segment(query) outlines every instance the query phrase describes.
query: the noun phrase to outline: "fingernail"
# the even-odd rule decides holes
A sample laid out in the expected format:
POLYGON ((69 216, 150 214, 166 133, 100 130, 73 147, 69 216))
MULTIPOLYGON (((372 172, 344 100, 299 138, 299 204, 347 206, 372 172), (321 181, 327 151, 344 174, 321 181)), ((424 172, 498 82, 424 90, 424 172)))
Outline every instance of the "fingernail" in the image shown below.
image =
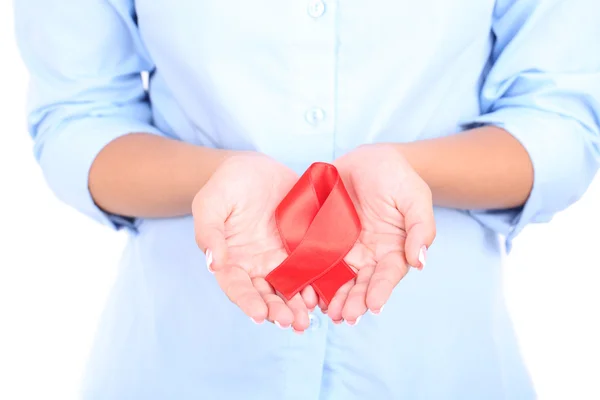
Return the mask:
POLYGON ((383 311, 384 307, 383 305, 380 309, 375 310, 371 310, 372 314, 377 315, 378 315, 383 311))
POLYGON ((328 310, 326 309, 321 309, 321 311, 323 314, 327 314, 328 310))
POLYGON ((253 320, 251 321, 258 325, 262 324, 264 321, 265 320, 259 321, 251 317, 250 319, 253 320))
POLYGON ((426 246, 422 246, 419 253, 418 259, 421 264, 420 269, 424 268, 426 266, 427 252, 427 248, 426 246))
POLYGON ((283 327, 278 321, 274 321, 274 324, 281 329, 283 329, 284 330, 289 328, 289 326, 283 327))
POLYGON ((214 271, 211 266, 213 261, 213 257, 212 252, 210 249, 207 249, 206 252, 205 257, 206 255, 206 261, 207 269, 210 271, 208 272, 214 273, 214 271))
POLYGON ((353 326, 357 325, 359 322, 362 316, 360 316, 354 321, 347 321, 348 325, 353 326))
POLYGON ((305 332, 303 331, 298 331, 300 330, 293 329, 293 332, 296 334, 301 335, 305 332))
POLYGON ((332 322, 337 325, 338 325, 344 322, 344 321, 343 317, 342 319, 335 321, 332 322))
POLYGON ((313 311, 314 313, 314 311, 316 307, 314 307, 308 311, 312 313, 313 311))

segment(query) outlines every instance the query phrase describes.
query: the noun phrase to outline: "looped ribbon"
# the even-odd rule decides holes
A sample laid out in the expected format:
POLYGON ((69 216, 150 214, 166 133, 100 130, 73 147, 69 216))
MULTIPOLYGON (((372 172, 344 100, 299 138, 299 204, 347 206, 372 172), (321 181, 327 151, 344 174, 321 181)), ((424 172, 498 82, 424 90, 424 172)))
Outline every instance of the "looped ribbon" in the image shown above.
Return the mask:
POLYGON ((356 210, 335 166, 320 162, 311 165, 281 202, 275 212, 277 226, 288 256, 277 268, 267 275, 266 280, 284 297, 289 300, 306 286, 312 285, 316 292, 327 305, 341 286, 356 276, 355 272, 342 260, 354 245, 360 234, 361 226, 356 210))

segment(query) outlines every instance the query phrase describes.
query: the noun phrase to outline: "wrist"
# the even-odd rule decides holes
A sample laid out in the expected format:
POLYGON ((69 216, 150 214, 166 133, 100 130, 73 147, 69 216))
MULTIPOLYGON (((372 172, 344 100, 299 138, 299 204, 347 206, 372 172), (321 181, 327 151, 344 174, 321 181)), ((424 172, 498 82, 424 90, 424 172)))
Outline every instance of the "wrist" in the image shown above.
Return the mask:
POLYGON ((435 167, 438 165, 432 157, 432 152, 428 150, 429 143, 426 141, 416 141, 418 142, 401 143, 391 144, 404 160, 429 188, 432 192, 434 199, 434 204, 436 201, 437 186, 440 182, 436 182, 436 174, 435 167))
MULTIPOLYGON (((394 149, 399 158, 413 170, 428 184, 429 166, 431 165, 428 161, 427 152, 423 150, 423 146, 421 142, 412 142, 410 143, 388 143, 384 144, 385 147, 394 149)), ((379 144, 375 144, 372 146, 376 146, 379 144)))
POLYGON ((427 165, 427 153, 422 151, 422 147, 419 142, 413 142, 409 143, 399 143, 391 144, 395 149, 413 169, 418 174, 424 179, 427 171, 426 169, 427 165))
POLYGON ((190 145, 194 154, 193 157, 196 166, 195 170, 204 172, 205 180, 209 179, 220 166, 228 160, 232 158, 255 153, 250 151, 240 150, 222 149, 207 147, 192 145, 190 145))
POLYGON ((226 149, 219 149, 183 143, 186 149, 180 153, 180 161, 187 160, 181 163, 180 175, 173 180, 178 180, 177 186, 182 189, 182 201, 186 204, 185 209, 187 214, 191 209, 191 205, 193 200, 196 195, 220 167, 224 163, 231 158, 241 154, 243 151, 238 151, 226 149))

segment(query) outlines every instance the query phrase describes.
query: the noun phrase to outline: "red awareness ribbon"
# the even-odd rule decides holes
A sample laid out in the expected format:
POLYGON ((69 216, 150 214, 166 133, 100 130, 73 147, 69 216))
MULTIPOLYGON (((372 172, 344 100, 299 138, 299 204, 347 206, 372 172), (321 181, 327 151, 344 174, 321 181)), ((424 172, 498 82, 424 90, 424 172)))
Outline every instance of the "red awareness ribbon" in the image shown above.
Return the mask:
POLYGON ((275 212, 275 216, 280 236, 289 256, 265 278, 283 297, 289 300, 306 286, 311 285, 327 305, 341 286, 356 276, 355 272, 342 260, 354 245, 359 236, 361 229, 360 221, 353 204, 336 168, 330 164, 318 162, 311 165, 278 206, 275 212))

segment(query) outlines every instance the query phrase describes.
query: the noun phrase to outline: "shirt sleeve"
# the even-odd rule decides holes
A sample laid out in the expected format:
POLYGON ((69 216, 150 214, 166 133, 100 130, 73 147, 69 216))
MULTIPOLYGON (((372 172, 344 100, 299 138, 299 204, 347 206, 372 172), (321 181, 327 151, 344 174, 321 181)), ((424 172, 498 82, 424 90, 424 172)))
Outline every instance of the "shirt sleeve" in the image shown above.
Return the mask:
POLYGON ((474 210, 469 213, 486 226, 506 237, 507 252, 511 247, 512 241, 528 223, 548 222, 554 214, 568 207, 582 196, 592 181, 600 163, 600 48, 597 43, 600 36, 600 2, 583 0, 499 0, 496 4, 493 25, 495 39, 490 68, 481 90, 482 115, 466 126, 494 125, 503 128, 519 140, 530 156, 534 169, 534 186, 526 203, 522 208, 507 210, 474 210))
POLYGON ((104 1, 94 0, 63 1, 55 0, 20 0, 15 3, 15 20, 17 41, 23 59, 30 73, 30 84, 27 109, 29 131, 34 140, 34 152, 49 185, 58 198, 96 220, 113 228, 134 227, 135 223, 133 219, 107 214, 95 205, 88 188, 89 170, 95 158, 105 145, 122 135, 137 132, 161 134, 152 124, 151 109, 140 73, 153 70, 153 65, 143 47, 135 21, 133 0, 104 1))

